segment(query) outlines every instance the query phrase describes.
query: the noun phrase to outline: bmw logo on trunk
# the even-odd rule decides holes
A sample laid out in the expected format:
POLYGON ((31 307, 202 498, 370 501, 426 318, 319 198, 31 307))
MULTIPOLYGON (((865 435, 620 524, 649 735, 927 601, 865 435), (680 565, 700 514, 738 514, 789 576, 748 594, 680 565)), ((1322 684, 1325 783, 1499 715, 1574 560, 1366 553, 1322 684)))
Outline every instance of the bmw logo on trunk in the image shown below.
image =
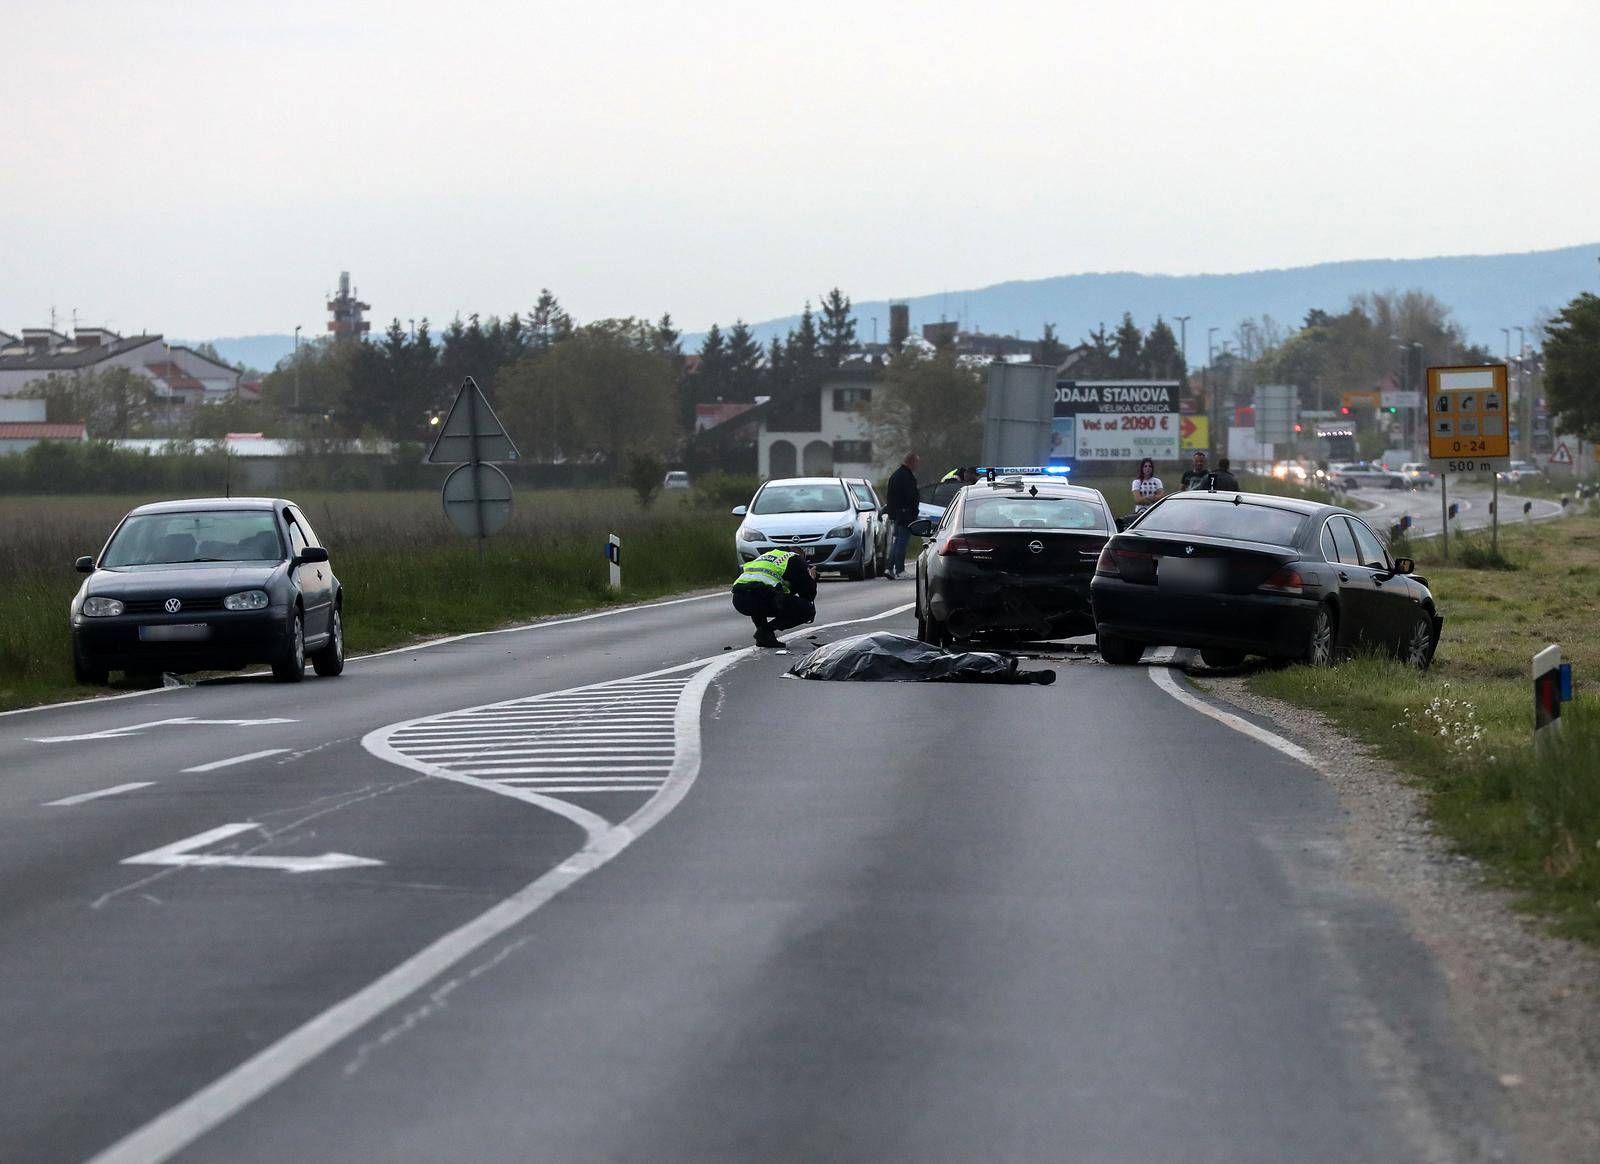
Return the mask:
POLYGON ((169 613, 178 613, 182 605, 180 600, 176 598, 170 598, 164 602, 164 609, 169 613))
POLYGON ((1187 555, 1192 555, 1194 552, 1194 547, 1191 545, 1186 545, 1184 548, 1184 553, 1187 555))

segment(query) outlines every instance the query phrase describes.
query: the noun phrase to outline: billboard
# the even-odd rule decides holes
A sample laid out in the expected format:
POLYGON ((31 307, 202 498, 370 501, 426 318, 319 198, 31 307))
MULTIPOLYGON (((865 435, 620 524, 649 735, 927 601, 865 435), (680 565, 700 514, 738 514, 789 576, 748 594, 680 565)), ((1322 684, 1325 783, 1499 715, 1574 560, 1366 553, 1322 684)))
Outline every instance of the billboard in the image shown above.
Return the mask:
POLYGON ((1158 461, 1177 461, 1180 446, 1179 381, 1093 381, 1057 380, 1055 393, 1053 439, 1055 457, 1073 456, 1078 460, 1138 460, 1148 456, 1158 461))

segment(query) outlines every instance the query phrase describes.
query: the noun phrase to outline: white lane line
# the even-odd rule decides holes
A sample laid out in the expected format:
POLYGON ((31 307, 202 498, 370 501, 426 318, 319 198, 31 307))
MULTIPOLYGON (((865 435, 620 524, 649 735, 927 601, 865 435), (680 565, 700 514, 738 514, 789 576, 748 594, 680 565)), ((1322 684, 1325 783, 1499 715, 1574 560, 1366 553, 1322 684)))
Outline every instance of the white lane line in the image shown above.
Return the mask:
POLYGON ((182 773, 203 773, 276 755, 285 753, 290 750, 286 748, 275 748, 262 750, 225 759, 210 762, 183 769, 182 773))
POLYGON ((1181 703, 1312 768, 1318 767, 1315 759, 1306 749, 1240 716, 1217 707, 1182 688, 1167 666, 1172 657, 1169 653, 1165 659, 1153 660, 1148 672, 1153 682, 1181 703))
POLYGON ((657 792, 663 785, 659 782, 653 783, 629 784, 611 784, 580 786, 569 786, 565 784, 546 787, 541 785, 541 791, 553 794, 578 794, 628 792, 657 792))
MULTIPOLYGON (((295 1029, 229 1072, 93 1157, 89 1164, 159 1164, 221 1124, 319 1056, 530 915, 569 886, 616 856, 677 808, 697 779, 701 763, 700 711, 708 688, 719 673, 760 648, 747 647, 640 676, 647 679, 697 668, 683 689, 674 718, 680 747, 663 787, 618 825, 556 798, 488 781, 465 778, 405 756, 386 743, 386 727, 370 732, 361 742, 369 752, 404 767, 519 797, 571 819, 587 819, 588 842, 578 853, 469 922, 441 938, 373 982, 295 1029)), ((913 608, 910 602, 868 616, 805 628, 789 637, 891 617, 913 608)))
POLYGON ((638 765, 575 766, 549 767, 541 765, 476 767, 458 770, 464 775, 481 777, 494 776, 532 774, 616 773, 627 772, 665 772, 670 770, 666 764, 638 765))
MULTIPOLYGON (((665 776, 659 779, 639 776, 593 775, 573 775, 563 771, 560 775, 544 776, 527 776, 505 777, 504 782, 512 784, 531 786, 567 784, 579 785, 636 784, 651 783, 660 784, 664 782, 665 776)), ((664 772, 671 770, 666 765, 653 770, 664 772)))
POLYGON ((85 803, 90 801, 152 786, 155 782, 131 782, 91 792, 66 797, 44 803, 45 807, 70 806, 85 803))

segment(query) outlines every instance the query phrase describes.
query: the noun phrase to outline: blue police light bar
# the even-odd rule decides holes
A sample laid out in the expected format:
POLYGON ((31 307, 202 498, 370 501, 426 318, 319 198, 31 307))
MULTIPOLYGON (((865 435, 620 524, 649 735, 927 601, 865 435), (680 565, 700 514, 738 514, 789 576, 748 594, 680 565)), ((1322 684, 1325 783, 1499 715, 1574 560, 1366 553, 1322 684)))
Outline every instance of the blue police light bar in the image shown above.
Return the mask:
POLYGON ((1042 466, 1003 466, 981 467, 976 470, 980 476, 992 476, 996 477, 1007 476, 1068 475, 1072 472, 1072 465, 1054 464, 1042 466))

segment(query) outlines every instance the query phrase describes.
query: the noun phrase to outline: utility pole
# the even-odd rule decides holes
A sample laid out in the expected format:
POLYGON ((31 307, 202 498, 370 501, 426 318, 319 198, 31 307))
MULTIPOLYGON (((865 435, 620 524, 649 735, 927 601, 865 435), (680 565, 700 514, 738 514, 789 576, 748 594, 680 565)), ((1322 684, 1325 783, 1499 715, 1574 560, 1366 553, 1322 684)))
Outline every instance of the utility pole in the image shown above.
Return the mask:
POLYGON ((293 359, 294 369, 294 398, 295 410, 299 410, 301 402, 300 393, 300 364, 298 356, 298 351, 300 344, 300 333, 303 325, 296 325, 294 329, 294 355, 293 359))
POLYGON ((1187 359, 1186 325, 1191 315, 1173 316, 1180 324, 1180 343, 1183 377, 1185 383, 1187 380, 1187 372, 1188 368, 1187 359))
POLYGON ((1208 441, 1214 454, 1213 460, 1218 459, 1221 454, 1217 453, 1218 441, 1222 439, 1221 413, 1214 367, 1215 351, 1213 336, 1220 328, 1214 326, 1208 328, 1207 336, 1208 358, 1206 368, 1206 388, 1211 417, 1209 424, 1208 441))

